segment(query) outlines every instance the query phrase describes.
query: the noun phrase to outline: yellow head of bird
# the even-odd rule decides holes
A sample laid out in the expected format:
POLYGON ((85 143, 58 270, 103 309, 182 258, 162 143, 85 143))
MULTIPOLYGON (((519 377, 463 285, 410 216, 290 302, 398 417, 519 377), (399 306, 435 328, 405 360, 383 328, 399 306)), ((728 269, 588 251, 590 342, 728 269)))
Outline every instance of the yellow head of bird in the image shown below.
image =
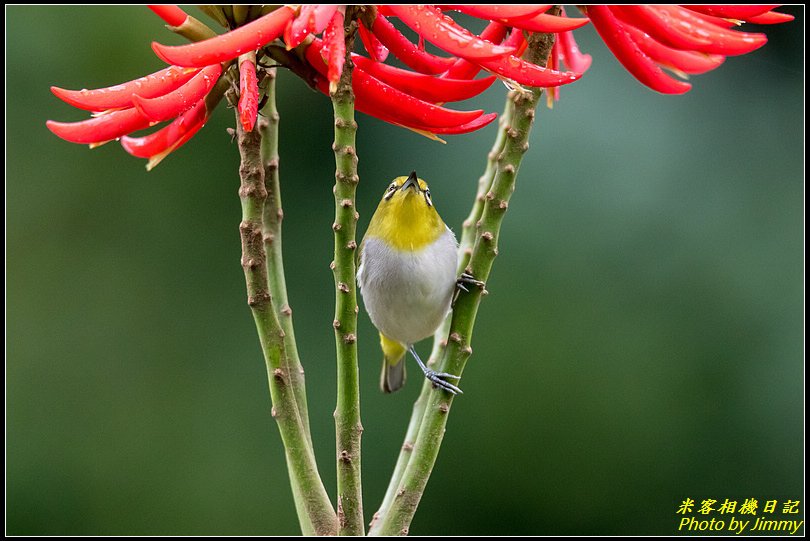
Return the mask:
POLYGON ((386 190, 371 221, 366 235, 382 239, 395 248, 405 251, 418 251, 436 240, 447 228, 433 205, 428 184, 422 179, 417 178, 416 173, 412 172, 409 176, 401 176, 393 180, 386 190))

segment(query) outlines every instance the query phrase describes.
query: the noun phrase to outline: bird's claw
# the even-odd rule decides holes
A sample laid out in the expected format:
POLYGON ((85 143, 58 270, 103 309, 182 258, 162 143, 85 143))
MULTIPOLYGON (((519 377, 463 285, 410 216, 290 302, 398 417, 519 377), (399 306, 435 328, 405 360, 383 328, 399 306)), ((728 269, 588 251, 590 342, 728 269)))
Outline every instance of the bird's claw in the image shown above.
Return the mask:
POLYGON ((460 289, 464 290, 466 292, 470 292, 465 285, 473 285, 484 290, 485 286, 485 282, 475 279, 473 275, 466 272, 463 272, 459 277, 456 282, 456 286, 460 289))
POLYGON ((461 377, 452 374, 440 372, 442 373, 431 370, 425 371, 425 377, 435 385, 455 395, 464 393, 459 387, 441 378, 455 379, 457 380, 461 377))

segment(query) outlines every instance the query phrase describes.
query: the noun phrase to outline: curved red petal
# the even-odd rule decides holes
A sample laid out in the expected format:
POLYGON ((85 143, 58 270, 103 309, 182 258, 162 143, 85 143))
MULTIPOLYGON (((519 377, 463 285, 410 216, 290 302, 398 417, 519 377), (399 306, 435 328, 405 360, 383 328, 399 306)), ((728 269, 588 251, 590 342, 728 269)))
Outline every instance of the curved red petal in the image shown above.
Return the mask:
POLYGON ((586 18, 572 18, 541 14, 529 19, 503 19, 504 23, 510 26, 534 32, 540 32, 555 33, 571 31, 585 26, 590 21, 586 18))
POLYGON ((328 69, 327 77, 330 83, 330 88, 334 91, 341 76, 345 60, 344 12, 339 9, 334 11, 333 15, 325 29, 323 35, 322 55, 327 59, 328 69))
POLYGON ((523 85, 538 87, 554 87, 572 83, 580 78, 582 74, 571 72, 562 72, 535 65, 520 58, 511 55, 507 58, 479 62, 485 69, 502 77, 523 85))
POLYGON ((412 125, 406 127, 439 135, 450 135, 463 134, 478 130, 486 126, 497 118, 497 113, 487 113, 468 123, 456 126, 443 128, 433 128, 422 126, 412 125))
MULTIPOLYGON (((473 79, 483 67, 477 64, 461 58, 456 60, 452 67, 442 76, 453 79, 473 79)), ((506 36, 508 29, 505 25, 497 21, 491 21, 479 36, 482 39, 496 44, 500 44, 506 36)))
POLYGON ((311 12, 308 27, 312 34, 317 34, 323 31, 331 20, 340 6, 336 5, 315 5, 315 9, 311 12))
POLYGON ((523 18, 529 18, 541 14, 550 9, 553 5, 529 5, 514 4, 510 5, 447 5, 448 8, 457 10, 468 15, 479 18, 490 20, 498 19, 523 18))
POLYGON ((183 10, 176 5, 148 5, 147 7, 151 10, 168 24, 174 27, 179 27, 185 22, 188 16, 183 10))
POLYGON ((587 14, 597 31, 613 54, 632 75, 645 85, 659 92, 667 94, 681 94, 690 90, 691 84, 673 79, 666 75, 649 56, 644 53, 632 39, 621 23, 607 6, 592 6, 587 6, 587 14))
POLYGON ((690 10, 718 17, 742 20, 746 20, 751 17, 763 14, 779 6, 780 5, 685 5, 684 7, 690 10))
POLYGON ((100 143, 116 139, 131 132, 146 128, 153 124, 150 120, 133 107, 100 115, 83 121, 67 123, 48 120, 45 125, 56 135, 67 141, 80 144, 87 144, 100 143))
POLYGON ((407 66, 419 72, 433 75, 442 73, 450 68, 456 59, 435 56, 421 50, 397 30, 379 11, 371 29, 374 34, 386 48, 407 66))
POLYGON ((289 51, 301 44, 310 33, 309 27, 310 17, 316 5, 306 4, 308 5, 302 5, 299 14, 286 25, 284 32, 284 40, 289 51))
POLYGON ((120 141, 123 148, 130 154, 137 157, 152 159, 159 156, 158 161, 187 142, 207 121, 208 115, 204 98, 168 125, 151 134, 141 137, 122 137, 120 141))
POLYGON ((567 68, 577 73, 583 73, 588 70, 592 62, 591 55, 582 53, 579 48, 575 40, 572 32, 563 32, 558 35, 558 39, 560 43, 562 60, 567 68))
POLYGON ((387 58, 389 51, 366 26, 362 22, 358 27, 358 32, 365 49, 373 61, 382 62, 387 58))
POLYGON ((385 83, 419 99, 433 103, 461 101, 476 96, 491 86, 495 78, 494 76, 478 79, 452 79, 444 76, 436 77, 413 72, 377 62, 359 55, 354 54, 352 58, 356 68, 363 71, 385 83))
POLYGON ((719 55, 709 55, 704 53, 674 49, 662 44, 643 32, 631 26, 626 26, 625 29, 642 51, 659 64, 687 74, 702 74, 719 67, 724 61, 726 57, 719 55))
POLYGON ((608 8, 614 16, 624 23, 631 25, 648 34, 661 43, 671 47, 683 50, 693 50, 711 44, 707 36, 695 36, 683 30, 681 26, 672 24, 668 17, 664 13, 654 10, 652 6, 632 5, 623 5, 619 6, 612 6, 608 8))
MULTIPOLYGON (((352 85, 354 90, 357 108, 363 107, 365 112, 377 116, 384 114, 395 115, 402 120, 402 124, 415 124, 433 127, 447 127, 456 126, 470 122, 483 114, 483 110, 467 111, 459 111, 445 108, 419 99, 386 84, 360 69, 353 71, 352 85)), ((318 51, 321 45, 318 40, 314 40, 305 53, 307 60, 321 75, 325 75, 326 67, 318 51)), ((319 89, 323 91, 323 84, 319 79, 318 84, 319 89)))
POLYGON ((746 22, 765 25, 785 23, 794 20, 794 16, 789 14, 771 11, 759 15, 747 18, 746 22))
POLYGON ((709 23, 695 13, 679 6, 656 6, 655 9, 669 18, 669 22, 687 30, 691 35, 708 38, 709 44, 695 48, 696 51, 712 54, 733 55, 740 55, 748 53, 761 47, 767 42, 767 37, 760 33, 750 33, 728 29, 709 23))
POLYGON ((268 14, 247 24, 208 40, 177 46, 168 46, 153 42, 152 47, 157 56, 168 63, 181 66, 196 67, 201 67, 234 59, 243 53, 260 48, 280 36, 295 13, 291 7, 283 6, 268 14))
POLYGON ((199 70, 173 66, 159 71, 141 78, 105 88, 78 91, 68 90, 53 86, 51 90, 57 97, 69 104, 81 109, 97 112, 113 109, 133 107, 132 95, 136 93, 143 97, 154 97, 163 95, 177 89, 194 77, 199 70))
POLYGON ((513 53, 513 49, 493 44, 481 39, 455 23, 450 17, 445 15, 436 7, 424 5, 393 5, 388 7, 408 26, 420 35, 438 47, 456 56, 473 60, 483 60, 497 58, 513 53))
POLYGON ((214 64, 203 69, 186 84, 171 92, 162 96, 154 98, 145 98, 137 94, 132 96, 133 103, 140 112, 155 122, 160 122, 176 117, 191 107, 206 95, 216 83, 221 73, 222 69, 220 64, 214 64))

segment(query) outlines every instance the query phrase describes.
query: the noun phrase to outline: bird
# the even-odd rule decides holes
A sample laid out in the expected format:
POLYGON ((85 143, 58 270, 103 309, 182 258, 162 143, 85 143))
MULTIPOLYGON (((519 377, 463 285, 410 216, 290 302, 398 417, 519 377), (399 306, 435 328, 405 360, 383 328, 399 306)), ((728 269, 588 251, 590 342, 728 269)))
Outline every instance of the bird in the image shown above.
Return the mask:
POLYGON ((415 344, 434 333, 449 313, 456 289, 460 282, 482 284, 465 273, 457 278, 458 246, 454 233, 444 222, 434 206, 427 182, 419 178, 413 170, 410 175, 397 177, 388 185, 367 229, 358 251, 357 280, 367 313, 379 333, 384 358, 380 385, 384 393, 398 391, 405 383, 406 375, 404 358, 407 352, 411 353, 427 379, 437 386, 453 394, 462 393, 461 389, 449 380, 460 379, 456 375, 434 371, 426 366, 414 348, 415 344))

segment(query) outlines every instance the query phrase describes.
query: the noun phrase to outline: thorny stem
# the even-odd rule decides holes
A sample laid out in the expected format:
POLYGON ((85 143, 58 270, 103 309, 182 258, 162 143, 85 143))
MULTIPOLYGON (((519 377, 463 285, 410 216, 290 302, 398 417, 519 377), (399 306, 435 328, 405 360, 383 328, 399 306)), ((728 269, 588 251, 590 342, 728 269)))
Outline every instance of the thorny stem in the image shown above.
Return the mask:
POLYGON ((258 126, 262 136, 262 160, 264 168, 264 183, 267 193, 263 214, 263 240, 268 263, 268 283, 281 327, 284 332, 284 342, 291 383, 300 415, 310 446, 312 446, 305 386, 304 370, 301 364, 295 338, 291 310, 287 294, 286 282, 282 251, 282 227, 283 213, 280 186, 278 145, 279 123, 280 118, 276 107, 275 92, 276 69, 268 69, 262 82, 266 103, 260 114, 258 126))
POLYGON ((354 95, 351 84, 353 67, 351 56, 356 22, 347 17, 349 23, 347 29, 346 60, 341 77, 331 97, 334 111, 335 140, 333 147, 336 164, 335 185, 333 190, 335 198, 334 247, 334 259, 332 263, 336 292, 334 327, 337 355, 337 403, 335 412, 338 492, 337 509, 340 535, 364 535, 361 476, 361 443, 362 427, 360 413, 357 341, 356 250, 356 226, 359 215, 355 207, 355 195, 359 177, 357 173, 357 153, 355 143, 357 125, 354 119, 354 95))
POLYGON ((468 218, 463 222, 461 238, 459 244, 459 273, 465 269, 469 262, 480 225, 479 221, 483 212, 486 196, 491 187, 497 171, 498 159, 504 147, 506 136, 513 118, 513 100, 507 100, 499 124, 499 130, 492 148, 489 153, 486 167, 483 175, 479 178, 479 182, 475 200, 468 218))
POLYGON ((289 373, 286 369, 284 333, 279 323, 267 283, 267 266, 263 242, 262 226, 264 205, 267 194, 264 184, 264 170, 261 157, 261 136, 257 130, 247 133, 243 131, 237 112, 236 126, 237 140, 241 157, 239 193, 242 207, 242 220, 239 227, 242 245, 242 265, 246 280, 248 300, 258 332, 267 368, 270 392, 273 405, 273 415, 277 422, 285 450, 294 498, 301 500, 296 506, 305 512, 300 521, 304 532, 324 535, 333 534, 337 531, 336 516, 318 473, 313 453, 309 443, 291 385, 289 373))
MULTIPOLYGON (((267 193, 263 213, 263 239, 267 261, 268 283, 277 317, 284 333, 285 361, 285 370, 290 376, 290 386, 294 393, 299 414, 311 452, 314 453, 310 430, 303 368, 299 358, 292 319, 292 313, 288 300, 282 252, 282 233, 281 229, 283 214, 280 189, 278 143, 279 116, 275 100, 275 68, 265 71, 265 77, 262 83, 266 99, 266 103, 260 115, 257 127, 261 134, 261 152, 264 171, 264 183, 267 193)), ((313 535, 314 531, 311 520, 303 506, 303 496, 298 492, 299 485, 293 482, 294 500, 303 535, 313 535)))
MULTIPOLYGON (((477 235, 467 269, 478 280, 487 281, 496 254, 499 231, 514 187, 519 166, 526 151, 536 108, 543 89, 524 90, 519 88, 508 93, 513 108, 513 116, 505 137, 503 149, 497 159, 497 167, 491 188, 486 194, 477 235)), ((453 395, 438 389, 432 389, 428 392, 426 405, 420 429, 394 499, 389 508, 379 519, 379 527, 374 533, 385 535, 403 535, 407 533, 435 462, 444 434, 453 395)), ((453 311, 448 343, 440 370, 460 376, 472 351, 470 346, 473 327, 483 291, 479 289, 471 289, 468 293, 462 292, 456 301, 453 311)), ((534 34, 529 39, 529 46, 525 55, 528 61, 545 66, 554 38, 553 34, 534 34)))
MULTIPOLYGON (((463 223, 461 239, 459 245, 459 263, 458 274, 463 271, 469 262, 476 236, 477 226, 482 214, 486 195, 489 191, 497 169, 497 159, 502 151, 512 117, 511 99, 507 101, 499 122, 499 130, 494 144, 489 154, 485 173, 480 177, 476 197, 469 216, 463 223)), ((396 494, 405 470, 412 455, 413 447, 420 429, 432 384, 425 379, 421 392, 414 404, 404 441, 382 503, 373 518, 370 527, 370 534, 377 533, 379 520, 387 511, 396 494)), ((451 319, 449 315, 434 335, 433 347, 427 364, 432 367, 439 361, 447 345, 451 319)))

